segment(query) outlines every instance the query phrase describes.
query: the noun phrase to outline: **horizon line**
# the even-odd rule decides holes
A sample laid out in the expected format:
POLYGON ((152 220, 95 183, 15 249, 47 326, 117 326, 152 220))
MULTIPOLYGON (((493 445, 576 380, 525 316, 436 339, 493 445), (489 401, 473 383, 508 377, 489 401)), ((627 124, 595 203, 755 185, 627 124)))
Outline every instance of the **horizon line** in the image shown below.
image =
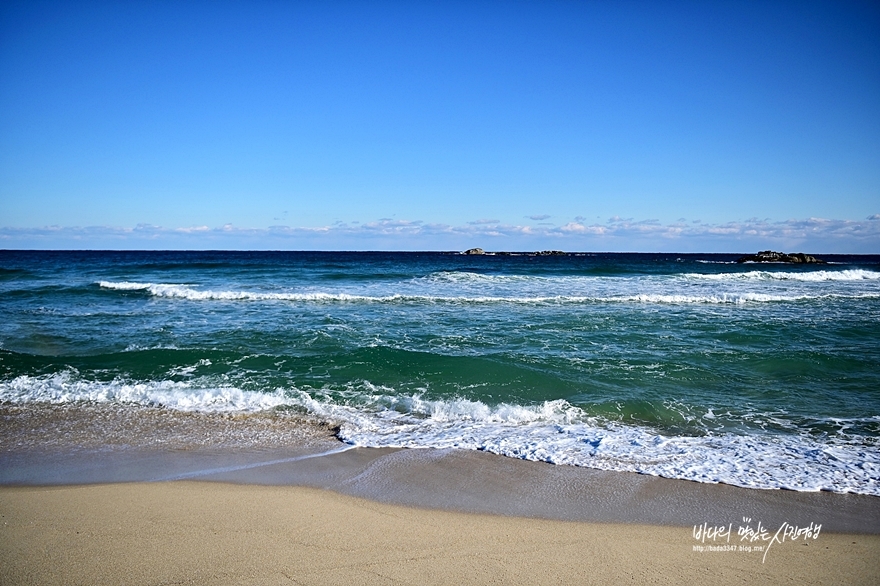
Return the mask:
MULTIPOLYGON (((198 249, 175 249, 171 248, 143 249, 82 248, 74 249, 61 248, 57 249, 21 248, 0 248, 0 252, 67 253, 101 252, 114 253, 355 253, 378 254, 445 254, 467 256, 499 256, 515 255, 538 256, 562 256, 592 254, 655 254, 692 256, 701 255, 728 256, 754 254, 748 251, 708 252, 648 251, 582 250, 565 251, 553 249, 533 250, 484 250, 483 254, 465 254, 470 249, 460 250, 451 249, 395 250, 320 249, 198 249), (557 254, 540 254, 552 251, 557 254)), ((840 256, 880 256, 880 252, 868 253, 810 252, 809 255, 840 256)), ((772 251, 771 248, 756 252, 772 251)), ((803 251, 797 251, 789 254, 797 254, 803 251)), ((755 263, 759 264, 775 264, 773 263, 755 263)))

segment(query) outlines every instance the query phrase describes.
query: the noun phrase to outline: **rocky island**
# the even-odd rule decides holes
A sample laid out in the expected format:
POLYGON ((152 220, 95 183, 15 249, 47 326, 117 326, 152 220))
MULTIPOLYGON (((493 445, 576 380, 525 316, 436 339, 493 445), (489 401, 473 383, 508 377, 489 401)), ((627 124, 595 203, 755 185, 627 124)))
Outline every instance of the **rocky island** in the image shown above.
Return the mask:
POLYGON ((791 254, 773 251, 761 251, 756 254, 743 256, 736 260, 737 263, 755 262, 758 263, 780 263, 803 264, 826 264, 826 261, 817 258, 803 253, 797 253, 791 254))
MULTIPOLYGON (((472 248, 462 252, 461 254, 468 255, 484 255, 507 256, 515 254, 510 252, 487 252, 480 248, 472 248)), ((533 253, 518 253, 521 254, 527 254, 530 256, 565 256, 567 253, 557 250, 545 250, 541 251, 537 251, 533 253)))

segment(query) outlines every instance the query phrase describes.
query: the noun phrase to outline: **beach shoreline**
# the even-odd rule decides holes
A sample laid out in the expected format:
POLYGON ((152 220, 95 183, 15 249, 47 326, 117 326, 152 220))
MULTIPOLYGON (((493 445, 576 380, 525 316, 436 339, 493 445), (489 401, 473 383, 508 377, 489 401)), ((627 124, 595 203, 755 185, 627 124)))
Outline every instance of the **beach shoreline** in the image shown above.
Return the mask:
POLYGON ((285 413, 223 414, 185 413, 159 408, 68 404, 64 405, 3 406, 0 411, 0 486, 58 486, 191 480, 245 485, 294 486, 322 489, 391 505, 469 513, 569 521, 677 526, 742 524, 744 518, 767 526, 819 524, 827 531, 880 535, 880 498, 869 495, 758 489, 524 460, 474 450, 418 448, 362 448, 343 443, 333 435, 332 424, 285 413))
POLYGON ((5 407, 0 437, 0 501, 3 584, 73 583, 77 584, 456 583, 605 583, 624 580, 635 584, 709 579, 720 584, 764 579, 771 583, 873 583, 880 575, 880 498, 864 495, 750 489, 514 459, 478 451, 447 449, 353 448, 332 437, 332 425, 283 415, 188 414, 139 406, 130 413, 94 405, 5 407), (227 438, 222 446, 198 439, 207 431, 210 438, 227 438), (797 539, 785 538, 786 530, 802 531, 797 539), (136 445, 140 436, 162 440, 136 445))

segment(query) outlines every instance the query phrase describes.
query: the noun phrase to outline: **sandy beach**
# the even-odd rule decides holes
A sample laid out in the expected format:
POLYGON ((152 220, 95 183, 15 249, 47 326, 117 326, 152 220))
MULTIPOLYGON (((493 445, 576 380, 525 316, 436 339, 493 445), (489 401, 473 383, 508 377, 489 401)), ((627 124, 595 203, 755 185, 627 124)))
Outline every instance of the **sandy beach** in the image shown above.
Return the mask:
POLYGON ((288 418, 191 416, 145 409, 121 418, 103 409, 70 407, 59 411, 5 409, 0 430, 0 584, 535 584, 680 583, 698 580, 721 584, 877 584, 880 577, 880 499, 874 496, 751 489, 525 461, 467 450, 353 448, 329 437, 325 427, 302 422, 283 446, 272 430, 291 423, 288 418), (231 426, 230 438, 265 438, 264 445, 231 444, 218 449, 201 445, 197 439, 216 426, 231 426), (123 445, 139 437, 137 422, 148 436, 159 425, 163 444, 137 447, 123 445), (90 444, 91 427, 101 423, 100 443, 90 444), (813 528, 810 534, 791 535, 792 528, 813 528))
POLYGON ((419 509, 378 503, 318 489, 182 481, 58 487, 5 487, 0 490, 2 584, 600 584, 617 583, 646 584, 691 582, 793 584, 877 584, 880 536, 821 533, 818 538, 773 544, 762 563, 763 554, 756 551, 694 551, 693 527, 678 527, 553 521, 419 509))

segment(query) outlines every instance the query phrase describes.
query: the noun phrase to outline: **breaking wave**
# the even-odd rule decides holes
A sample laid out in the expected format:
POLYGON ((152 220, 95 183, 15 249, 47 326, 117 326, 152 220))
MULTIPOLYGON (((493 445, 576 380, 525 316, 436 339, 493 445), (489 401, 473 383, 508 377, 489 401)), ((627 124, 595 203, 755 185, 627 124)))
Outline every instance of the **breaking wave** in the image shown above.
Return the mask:
MULTIPOLYGON (((452 448, 483 451, 521 459, 610 470, 625 471, 711 483, 725 483, 750 488, 848 492, 880 496, 880 448, 856 435, 818 441, 807 434, 759 434, 709 433, 702 435, 667 435, 642 425, 631 425, 592 416, 564 400, 547 401, 535 405, 493 404, 467 399, 428 400, 418 396, 388 395, 379 387, 367 386, 356 401, 334 401, 319 393, 286 388, 264 393, 219 386, 200 388, 188 382, 160 381, 139 383, 86 381, 70 371, 48 376, 21 376, 0 384, 0 402, 25 403, 97 402, 156 406, 185 411, 220 412, 250 412, 291 406, 340 425, 339 438, 348 444, 363 447, 452 448)), ((708 409, 704 417, 712 419, 716 416, 708 409)))

